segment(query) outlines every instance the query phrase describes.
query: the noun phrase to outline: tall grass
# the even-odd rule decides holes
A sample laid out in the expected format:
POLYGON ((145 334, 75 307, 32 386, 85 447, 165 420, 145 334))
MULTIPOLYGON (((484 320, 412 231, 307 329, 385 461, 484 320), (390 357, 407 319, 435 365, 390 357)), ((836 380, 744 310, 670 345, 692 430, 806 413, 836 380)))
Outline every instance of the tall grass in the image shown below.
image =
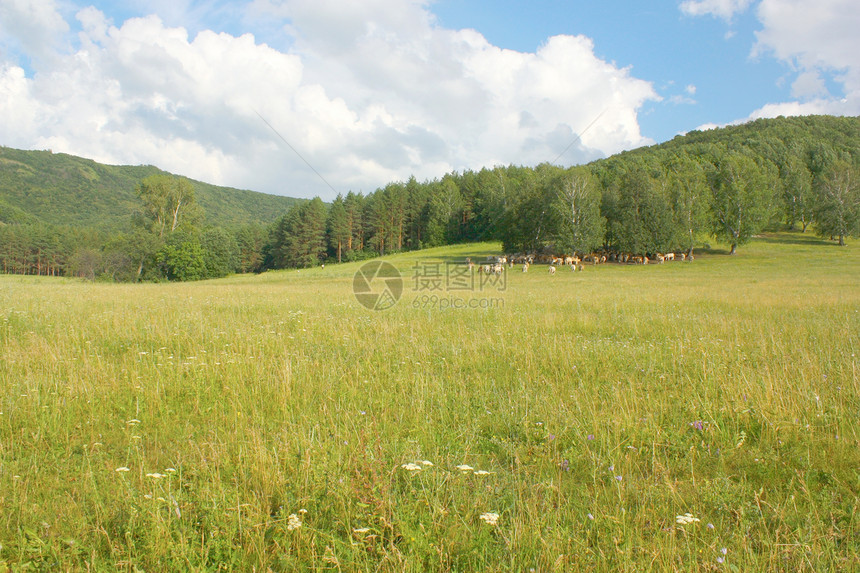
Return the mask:
POLYGON ((387 257, 404 274, 404 297, 390 310, 373 312, 359 306, 351 292, 357 263, 188 284, 109 285, 23 277, 0 277, 0 568, 59 570, 340 570, 345 571, 854 570, 860 566, 860 418, 860 247, 835 248, 797 233, 760 237, 734 257, 707 252, 692 263, 587 267, 583 273, 508 270, 505 291, 455 293, 467 300, 494 298, 502 303, 454 310, 423 303, 410 281, 416 263, 483 257, 496 245, 468 245, 387 257), (480 516, 499 513, 495 526, 480 516), (687 513, 700 521, 678 522, 687 513))

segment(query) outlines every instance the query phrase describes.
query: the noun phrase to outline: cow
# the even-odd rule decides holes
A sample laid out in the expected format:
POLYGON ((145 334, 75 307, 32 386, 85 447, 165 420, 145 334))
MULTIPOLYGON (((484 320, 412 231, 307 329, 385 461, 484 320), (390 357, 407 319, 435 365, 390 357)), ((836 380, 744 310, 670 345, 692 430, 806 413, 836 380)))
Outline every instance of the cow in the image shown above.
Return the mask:
POLYGON ((550 275, 554 275, 556 271, 556 267, 554 266, 549 266, 549 267, 548 271, 550 275))
POLYGON ((666 253, 665 258, 666 261, 674 261, 675 257, 675 254, 672 252, 668 253, 666 253))
POLYGON ((524 262, 522 268, 522 272, 524 273, 528 272, 529 267, 529 263, 528 262, 524 262))

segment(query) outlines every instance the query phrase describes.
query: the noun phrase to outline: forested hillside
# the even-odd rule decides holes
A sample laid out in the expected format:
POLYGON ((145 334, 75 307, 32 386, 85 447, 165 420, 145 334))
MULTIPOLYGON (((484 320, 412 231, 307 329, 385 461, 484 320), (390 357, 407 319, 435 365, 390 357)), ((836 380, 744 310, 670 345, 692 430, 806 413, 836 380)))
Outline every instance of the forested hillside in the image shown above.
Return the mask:
MULTIPOLYGON (((0 147, 0 223, 40 223, 90 228, 106 231, 121 231, 127 228, 131 217, 139 208, 139 202, 135 194, 137 187, 145 177, 166 173, 153 166, 113 166, 74 156, 46 151, 28 151, 0 147)), ((295 199, 218 186, 194 181, 198 203, 203 210, 204 224, 211 226, 234 226, 252 223, 271 223, 295 203, 295 199)))
POLYGON ((765 228, 808 228, 837 241, 860 234, 860 196, 858 166, 860 159, 860 118, 819 116, 760 120, 743 125, 688 134, 659 145, 627 152, 586 165, 566 169, 548 164, 531 167, 510 166, 446 174, 439 180, 394 182, 366 196, 350 193, 335 200, 327 214, 321 205, 305 204, 290 211, 273 229, 265 263, 271 268, 308 265, 328 257, 338 260, 466 241, 500 240, 508 253, 586 254, 597 251, 643 257, 676 251, 689 252, 715 237, 731 246, 732 252, 765 228))
POLYGON ((300 201, 214 187, 170 176, 152 167, 113 168, 69 156, 1 149, 0 160, 0 267, 3 272, 74 275, 115 280, 190 280, 240 272, 316 265, 461 242, 499 240, 507 253, 601 254, 621 260, 653 258, 669 252, 689 253, 715 239, 730 245, 732 254, 762 230, 782 228, 809 230, 841 244, 860 233, 860 117, 811 116, 759 120, 743 125, 686 134, 664 143, 571 168, 542 164, 534 167, 504 166, 448 174, 430 181, 392 182, 367 195, 350 192, 327 205, 319 199, 300 201))

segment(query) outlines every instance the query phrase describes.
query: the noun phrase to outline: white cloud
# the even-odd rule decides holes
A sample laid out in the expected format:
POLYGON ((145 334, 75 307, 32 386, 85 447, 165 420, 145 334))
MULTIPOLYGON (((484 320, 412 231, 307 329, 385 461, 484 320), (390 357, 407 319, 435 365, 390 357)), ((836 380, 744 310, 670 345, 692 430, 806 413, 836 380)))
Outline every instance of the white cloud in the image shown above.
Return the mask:
POLYGON ((0 48, 5 44, 11 50, 21 50, 26 56, 36 59, 44 59, 53 57, 55 51, 61 48, 64 36, 69 30, 69 26, 59 12, 57 4, 54 0, 3 0, 0 4, 0 48))
POLYGON ((841 115, 860 115, 860 40, 860 4, 853 0, 821 0, 813 4, 800 0, 762 0, 757 13, 763 27, 756 35, 757 41, 753 55, 772 54, 789 65, 798 75, 792 84, 792 95, 802 101, 768 105, 754 112, 753 116, 770 116, 774 114, 790 114, 826 113, 841 115), (827 78, 842 89, 842 94, 831 94, 827 87, 827 78))
MULTIPOLYGON (((860 46, 860 4, 854 0, 820 0, 812 4, 806 0, 760 0, 756 12, 762 27, 756 34, 756 42, 752 50, 752 57, 771 55, 788 65, 796 76, 791 83, 791 96, 799 100, 767 104, 752 112, 747 119, 785 115, 829 114, 838 115, 860 115, 860 46), (831 93, 827 85, 841 87, 841 93, 831 93)), ((692 16, 711 15, 730 21, 733 16, 747 9, 751 4, 751 0, 687 0, 680 4, 681 11, 692 16)), ((712 128, 716 124, 704 124, 700 129, 712 128)))
POLYGON ((732 19, 734 15, 745 11, 750 5, 753 0, 685 0, 680 4, 680 8, 683 13, 692 16, 700 16, 709 15, 723 19, 728 21, 732 19))
MULTIPOLYGON (((63 49, 54 41, 46 41, 50 54, 30 73, 14 62, 0 60, 0 115, 13 120, 0 125, 0 144, 29 148, 50 148, 113 163, 148 163, 205 181, 289 195, 332 198, 334 194, 280 138, 280 134, 339 191, 373 189, 395 179, 439 177, 447 171, 510 163, 529 164, 552 160, 573 144, 558 161, 572 164, 651 142, 640 134, 637 114, 646 101, 659 99, 651 84, 633 77, 631 71, 596 58, 591 40, 582 36, 554 36, 532 54, 497 48, 476 31, 439 28, 425 0, 374 0, 344 3, 333 0, 256 0, 245 7, 245 19, 279 18, 288 31, 289 52, 276 50, 248 34, 237 36, 205 30, 191 37, 185 28, 167 25, 156 15, 114 23, 95 7, 82 8, 71 23, 60 20, 53 0, 13 0, 22 30, 36 29, 45 17, 51 25, 37 32, 54 39, 68 34, 70 24, 81 31, 74 47, 63 49)), ((24 33, 18 43, 36 54, 31 37, 24 33)), ((176 3, 178 12, 189 9, 188 1, 176 3)))

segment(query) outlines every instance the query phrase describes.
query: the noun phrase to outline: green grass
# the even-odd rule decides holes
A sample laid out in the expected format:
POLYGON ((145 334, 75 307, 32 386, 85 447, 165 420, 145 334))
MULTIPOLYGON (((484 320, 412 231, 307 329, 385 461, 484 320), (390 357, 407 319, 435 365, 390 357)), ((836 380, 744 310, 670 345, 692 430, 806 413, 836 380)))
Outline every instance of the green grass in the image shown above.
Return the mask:
POLYGON ((638 266, 605 265, 549 276, 544 266, 509 270, 505 291, 438 293, 478 308, 441 308, 435 292, 412 290, 415 264, 485 257, 497 245, 466 245, 387 257, 404 275, 404 297, 389 311, 368 311, 356 302, 351 289, 359 263, 190 284, 111 285, 15 276, 0 276, 0 570, 132 570, 551 571, 604 570, 649 571, 856 570, 860 565, 860 359, 860 245, 838 248, 795 233, 758 238, 733 257, 707 252, 691 263, 638 266), (413 472, 400 466, 426 460, 434 464, 413 472), (675 518, 687 512, 700 520, 683 526, 675 518), (479 518, 488 511, 500 514, 496 526, 479 518), (289 529, 291 513, 302 521, 301 527, 289 529), (460 471, 463 463, 490 474, 460 471))

